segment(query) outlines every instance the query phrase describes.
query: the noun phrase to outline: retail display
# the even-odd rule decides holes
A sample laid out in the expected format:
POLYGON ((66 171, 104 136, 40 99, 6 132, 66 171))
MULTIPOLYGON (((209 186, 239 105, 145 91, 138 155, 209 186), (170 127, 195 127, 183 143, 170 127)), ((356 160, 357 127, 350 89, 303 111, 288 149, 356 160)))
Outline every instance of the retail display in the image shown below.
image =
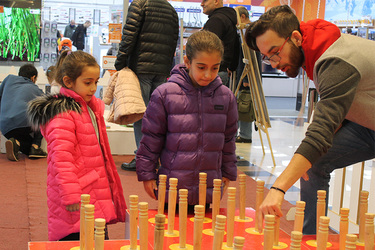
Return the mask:
POLYGON ((4 12, 0 14, 0 61, 39 61, 40 41, 40 9, 14 8, 4 7, 4 12))

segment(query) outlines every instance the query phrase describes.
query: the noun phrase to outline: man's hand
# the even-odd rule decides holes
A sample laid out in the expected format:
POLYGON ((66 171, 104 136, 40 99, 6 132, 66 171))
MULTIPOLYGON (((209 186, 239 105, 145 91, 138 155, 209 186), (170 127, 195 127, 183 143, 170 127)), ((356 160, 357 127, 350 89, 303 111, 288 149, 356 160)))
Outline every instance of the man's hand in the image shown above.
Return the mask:
POLYGON ((78 203, 75 204, 67 205, 66 208, 67 211, 73 212, 75 211, 79 211, 80 207, 80 204, 78 203))
POLYGON ((144 186, 144 188, 146 192, 151 198, 155 200, 157 199, 155 195, 154 190, 157 190, 156 180, 148 180, 150 181, 145 181, 143 182, 144 186))
POLYGON ((222 177, 223 190, 223 194, 224 194, 229 186, 230 180, 227 178, 226 177, 222 177))
POLYGON ((261 233, 263 228, 263 222, 264 216, 268 214, 273 215, 280 217, 284 216, 283 215, 281 209, 281 204, 284 198, 284 194, 281 192, 277 190, 271 189, 262 203, 259 208, 259 211, 257 219, 258 219, 258 225, 259 233, 261 233))

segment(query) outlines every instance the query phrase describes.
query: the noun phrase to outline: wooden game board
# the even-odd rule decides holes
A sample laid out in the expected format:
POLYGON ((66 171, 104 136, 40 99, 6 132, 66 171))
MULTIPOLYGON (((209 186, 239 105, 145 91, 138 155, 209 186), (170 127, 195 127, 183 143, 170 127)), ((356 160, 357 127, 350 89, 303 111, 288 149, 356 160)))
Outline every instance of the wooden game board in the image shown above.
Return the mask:
MULTIPOLYGON (((246 208, 246 217, 244 221, 238 219, 239 212, 237 209, 234 230, 234 236, 241 236, 245 238, 245 243, 243 249, 248 250, 259 249, 263 249, 263 235, 253 234, 251 232, 254 227, 254 221, 255 211, 250 208, 246 208)), ((29 250, 69 250, 80 245, 78 241, 76 242, 29 242, 29 250)), ((212 227, 211 218, 211 211, 208 211, 205 216, 205 219, 203 227, 204 233, 202 235, 202 249, 212 249, 213 235, 208 235, 205 232, 210 232, 212 227)), ((178 230, 179 226, 178 219, 178 214, 176 214, 175 220, 174 233, 170 236, 167 235, 167 223, 165 226, 164 249, 177 249, 179 243, 178 230)), ((128 240, 107 240, 104 245, 104 249, 113 250, 119 249, 120 250, 129 249, 130 241, 128 240)), ((157 213, 157 210, 149 210, 149 225, 148 230, 149 234, 148 239, 148 249, 153 249, 154 233, 154 218, 157 213)), ((188 214, 186 244, 193 246, 194 214, 188 214)), ((280 247, 274 247, 274 249, 289 249, 291 240, 290 239, 290 235, 280 229, 279 237, 280 247)), ((339 249, 339 235, 329 235, 328 240, 332 245, 328 249, 339 249)), ((316 236, 310 235, 312 236, 304 236, 301 245, 301 249, 316 249, 316 247, 310 246, 306 243, 310 240, 315 240, 316 236)), ((222 215, 226 215, 226 209, 221 208, 219 212, 222 215)), ((223 249, 227 249, 226 244, 226 233, 224 237, 223 249)), ((364 246, 357 246, 357 249, 364 249, 364 246)))

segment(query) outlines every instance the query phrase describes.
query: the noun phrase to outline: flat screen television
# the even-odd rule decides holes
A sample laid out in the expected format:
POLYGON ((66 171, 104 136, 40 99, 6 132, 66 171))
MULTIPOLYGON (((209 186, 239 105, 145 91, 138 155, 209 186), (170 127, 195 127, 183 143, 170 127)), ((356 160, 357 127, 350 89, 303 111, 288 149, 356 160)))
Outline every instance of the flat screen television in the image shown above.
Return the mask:
POLYGON ((0 61, 39 61, 40 57, 40 33, 41 7, 40 0, 34 1, 14 1, 0 0, 0 61))

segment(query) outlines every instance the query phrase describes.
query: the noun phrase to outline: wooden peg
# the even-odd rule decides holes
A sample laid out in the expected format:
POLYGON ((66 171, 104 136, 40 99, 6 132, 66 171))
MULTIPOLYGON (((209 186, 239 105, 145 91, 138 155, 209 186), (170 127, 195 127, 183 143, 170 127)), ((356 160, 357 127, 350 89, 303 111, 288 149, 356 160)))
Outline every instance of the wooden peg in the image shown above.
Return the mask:
POLYGON ((104 250, 105 231, 106 220, 102 218, 96 218, 94 224, 95 222, 95 250, 104 250))
POLYGON ((206 201, 207 183, 207 173, 201 172, 199 174, 199 205, 201 205, 205 206, 206 205, 206 201))
POLYGON ((234 245, 233 249, 236 250, 242 250, 245 242, 245 238, 240 236, 235 236, 234 239, 234 245))
POLYGON ((319 224, 320 218, 321 216, 325 216, 326 208, 326 191, 324 190, 318 190, 317 193, 317 202, 316 219, 316 233, 318 233, 319 228, 319 224))
POLYGON ((91 204, 87 204, 89 205, 85 205, 84 209, 85 211, 85 241, 84 246, 85 244, 85 250, 91 250, 93 249, 94 241, 94 214, 95 206, 91 204))
POLYGON ((165 199, 166 191, 166 182, 167 176, 165 175, 159 175, 158 195, 158 214, 163 214, 164 212, 165 199))
POLYGON ((154 238, 154 250, 163 250, 164 236, 164 227, 166 216, 163 214, 159 214, 155 215, 155 219, 154 238))
POLYGON ((349 213, 349 209, 347 208, 341 208, 340 211, 340 219, 339 238, 339 249, 341 250, 345 250, 346 242, 346 236, 348 233, 349 222, 348 219, 349 213))
POLYGON ((226 218, 226 216, 222 215, 217 215, 216 218, 215 229, 214 233, 213 246, 212 250, 221 250, 224 237, 224 233, 226 218))
POLYGON ((327 246, 328 237, 328 233, 329 227, 330 218, 325 216, 321 216, 319 222, 319 229, 317 233, 317 250, 325 250, 327 246))
POLYGON ((365 250, 373 250, 374 248, 374 218, 375 214, 371 213, 366 213, 365 216, 365 238, 364 236, 365 244, 365 250))
POLYGON ((291 234, 291 245, 290 250, 299 250, 301 249, 302 233, 303 232, 297 231, 292 231, 291 234))
POLYGON ((368 211, 368 200, 369 192, 364 190, 363 189, 360 193, 359 215, 359 229, 358 242, 364 244, 365 228, 365 215, 368 211))
POLYGON ((216 217, 219 213, 220 208, 221 190, 221 186, 222 180, 220 179, 215 179, 213 180, 214 188, 213 186, 212 203, 212 232, 214 232, 216 220, 216 217))
POLYGON ((188 201, 187 196, 188 198, 188 190, 186 189, 180 189, 179 192, 179 241, 180 239, 179 245, 181 249, 185 249, 186 247, 186 242, 187 224, 187 215, 188 201))
POLYGON ((194 218, 194 240, 193 238, 194 246, 193 244, 194 249, 201 249, 202 241, 203 223, 204 218, 204 214, 205 206, 201 205, 195 205, 194 208, 195 215, 194 218))
POLYGON ((275 247, 279 246, 279 235, 280 221, 280 217, 276 216, 275 219, 274 235, 274 243, 273 243, 275 247))
POLYGON ((273 249, 274 235, 275 215, 265 215, 264 220, 265 218, 264 236, 264 250, 271 250, 273 249))
POLYGON ((130 205, 129 206, 129 212, 130 240, 130 249, 133 250, 137 249, 137 235, 138 215, 138 196, 136 195, 130 195, 129 198, 130 205))
POLYGON ((178 179, 176 178, 170 178, 169 181, 169 187, 168 206, 168 229, 167 233, 169 234, 173 234, 174 232, 175 217, 176 205, 177 193, 177 189, 178 179))
POLYGON ((238 176, 239 180, 239 215, 239 219, 241 220, 245 220, 245 216, 246 194, 246 176, 245 174, 241 174, 238 176))
POLYGON ((347 234, 346 237, 346 243, 345 250, 355 250, 356 248, 357 236, 353 234, 347 234))
POLYGON ((147 250, 148 248, 148 203, 146 202, 139 202, 139 221, 140 241, 140 250, 147 250))
POLYGON ((89 204, 90 200, 90 195, 88 194, 82 194, 81 197, 80 215, 80 249, 85 249, 85 244, 84 246, 85 240, 85 211, 84 206, 89 204))
POLYGON ((297 201, 296 204, 295 222, 294 223, 294 231, 302 232, 303 226, 304 218, 305 202, 303 201, 297 201))
POLYGON ((262 202, 263 202, 264 196, 264 187, 265 181, 261 180, 257 180, 256 193, 256 198, 255 215, 255 231, 259 232, 258 223, 258 214, 262 212, 258 210, 260 209, 259 208, 262 202))
POLYGON ((236 188, 234 187, 228 187, 227 209, 227 247, 233 247, 234 227, 235 212, 236 200, 236 188))

